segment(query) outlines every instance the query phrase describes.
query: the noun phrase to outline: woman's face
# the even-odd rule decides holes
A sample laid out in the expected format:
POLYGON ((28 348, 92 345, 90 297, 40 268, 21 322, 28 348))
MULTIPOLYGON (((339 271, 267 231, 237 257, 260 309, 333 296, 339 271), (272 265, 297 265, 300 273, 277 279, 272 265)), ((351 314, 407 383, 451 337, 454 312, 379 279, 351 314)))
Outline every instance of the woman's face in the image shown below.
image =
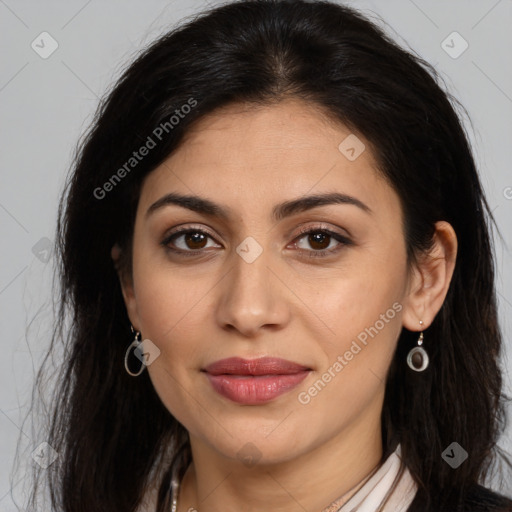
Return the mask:
POLYGON ((289 460, 348 432, 379 432, 386 374, 401 330, 409 285, 400 199, 378 172, 368 142, 343 127, 327 123, 319 112, 299 101, 287 100, 273 106, 244 108, 235 104, 199 122, 178 150, 145 179, 137 209, 133 245, 133 281, 123 287, 131 323, 161 351, 147 370, 161 401, 197 442, 228 458, 249 456, 270 463, 289 460), (257 359, 264 357, 282 359, 298 366, 272 361, 265 365, 227 363, 211 370, 212 363, 229 358, 257 359))

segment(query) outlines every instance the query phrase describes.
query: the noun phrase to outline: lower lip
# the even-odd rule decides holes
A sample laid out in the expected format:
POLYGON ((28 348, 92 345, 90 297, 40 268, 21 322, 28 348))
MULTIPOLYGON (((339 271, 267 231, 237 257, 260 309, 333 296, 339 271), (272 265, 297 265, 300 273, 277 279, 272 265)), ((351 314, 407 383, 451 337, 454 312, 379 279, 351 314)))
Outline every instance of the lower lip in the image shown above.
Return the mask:
POLYGON ((309 370, 293 374, 281 375, 252 376, 240 375, 213 375, 206 373, 207 377, 215 391, 221 395, 237 403, 248 405, 256 405, 265 403, 283 394, 292 389, 305 379, 309 372, 309 370))

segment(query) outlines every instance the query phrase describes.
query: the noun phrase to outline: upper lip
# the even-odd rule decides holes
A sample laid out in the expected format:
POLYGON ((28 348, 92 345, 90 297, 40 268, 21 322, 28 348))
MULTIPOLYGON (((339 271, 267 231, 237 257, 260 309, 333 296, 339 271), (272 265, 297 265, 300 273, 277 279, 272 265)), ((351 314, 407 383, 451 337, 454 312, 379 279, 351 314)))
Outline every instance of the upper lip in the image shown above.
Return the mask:
POLYGON ((232 357, 217 361, 207 366, 203 370, 212 375, 232 374, 233 375, 251 375, 255 376, 266 375, 282 375, 299 373, 311 369, 307 367, 294 362, 279 358, 269 357, 263 357, 255 359, 245 359, 238 357, 232 357))

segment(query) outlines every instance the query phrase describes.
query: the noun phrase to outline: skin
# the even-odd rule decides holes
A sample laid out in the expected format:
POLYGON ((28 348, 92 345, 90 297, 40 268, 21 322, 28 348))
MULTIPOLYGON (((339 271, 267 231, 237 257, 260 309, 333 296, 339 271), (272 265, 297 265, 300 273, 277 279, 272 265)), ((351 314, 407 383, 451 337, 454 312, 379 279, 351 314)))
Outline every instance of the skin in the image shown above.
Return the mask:
MULTIPOLYGON (((120 276, 131 324, 162 351, 147 369, 157 394, 168 409, 189 432, 193 458, 182 483, 178 509, 183 512, 192 507, 202 512, 267 510, 270 503, 272 511, 320 511, 341 495, 351 496, 358 484, 377 466, 382 455, 380 418, 385 390, 385 379, 402 326, 412 331, 427 330, 445 299, 455 264, 457 241, 452 227, 447 222, 437 222, 434 249, 408 271, 399 197, 380 175, 368 141, 357 135, 367 148, 355 161, 348 160, 337 147, 352 132, 343 125, 328 121, 320 111, 298 100, 290 99, 265 107, 232 105, 202 119, 173 154, 147 177, 141 191, 134 230, 132 276, 120 276), (251 358, 274 355, 312 368, 307 378, 296 388, 263 405, 239 405, 215 393, 201 369, 213 361, 232 356, 251 358), (397 302, 402 308, 307 405, 299 402, 298 393, 308 390, 366 328, 374 325, 397 302), (350 204, 328 204, 298 213, 277 221, 270 216, 274 205, 307 195, 335 192, 349 194, 366 204, 371 213, 350 204), (147 214, 148 207, 170 192, 202 196, 230 210, 225 220, 170 204, 147 214), (167 233, 174 227, 203 229, 211 236, 199 243, 178 235, 173 246, 184 251, 203 250, 201 256, 178 256, 161 245, 167 233), (332 230, 352 241, 346 246, 332 237, 320 244, 300 233, 299 228, 332 230), (235 250, 249 236, 256 240, 263 252, 249 264, 235 250), (259 460, 251 468, 243 464, 237 454, 249 442, 257 448, 259 460), (340 249, 324 258, 310 255, 326 248, 340 249)), ((112 258, 119 258, 119 247, 113 247, 112 258)), ((432 342, 425 332, 425 346, 432 342)))

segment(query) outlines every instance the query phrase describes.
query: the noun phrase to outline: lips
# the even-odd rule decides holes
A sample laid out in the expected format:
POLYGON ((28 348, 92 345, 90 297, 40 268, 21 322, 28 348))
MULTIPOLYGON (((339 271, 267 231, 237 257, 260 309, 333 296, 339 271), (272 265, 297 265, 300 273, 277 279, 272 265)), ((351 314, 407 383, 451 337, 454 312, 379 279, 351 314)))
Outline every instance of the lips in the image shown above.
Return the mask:
POLYGON ((297 386, 301 381, 305 379, 311 370, 307 367, 284 359, 267 357, 249 360, 236 357, 220 360, 208 365, 203 371, 216 392, 234 402, 247 405, 256 405, 268 402, 297 386))
POLYGON ((249 360, 237 357, 220 360, 211 364, 205 368, 206 372, 212 375, 219 375, 223 374, 234 375, 250 375, 254 376, 269 375, 288 375, 300 372, 305 370, 309 370, 309 368, 287 360, 276 358, 265 357, 256 359, 249 360))

